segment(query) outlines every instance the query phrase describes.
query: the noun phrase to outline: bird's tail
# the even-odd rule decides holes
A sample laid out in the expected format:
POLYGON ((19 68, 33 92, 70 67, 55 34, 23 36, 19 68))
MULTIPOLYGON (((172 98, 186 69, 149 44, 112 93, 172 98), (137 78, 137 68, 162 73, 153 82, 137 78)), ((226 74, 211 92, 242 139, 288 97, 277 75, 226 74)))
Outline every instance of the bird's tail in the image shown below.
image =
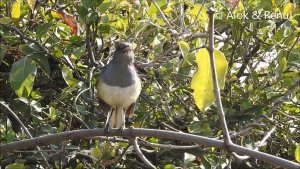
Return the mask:
POLYGON ((110 112, 109 110, 110 114, 109 112, 107 119, 108 117, 107 121, 110 128, 118 128, 125 127, 122 125, 125 125, 125 113, 122 107, 115 107, 117 108, 113 108, 110 112))

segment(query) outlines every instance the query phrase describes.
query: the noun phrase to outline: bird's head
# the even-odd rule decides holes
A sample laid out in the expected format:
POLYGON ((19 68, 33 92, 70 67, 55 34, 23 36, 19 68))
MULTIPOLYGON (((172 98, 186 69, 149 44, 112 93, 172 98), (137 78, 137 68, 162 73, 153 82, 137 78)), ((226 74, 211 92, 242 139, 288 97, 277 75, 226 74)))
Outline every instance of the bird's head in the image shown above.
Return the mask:
POLYGON ((131 44, 127 42, 115 42, 115 50, 113 59, 116 61, 120 63, 128 64, 132 64, 134 61, 134 57, 133 48, 132 44, 131 44))

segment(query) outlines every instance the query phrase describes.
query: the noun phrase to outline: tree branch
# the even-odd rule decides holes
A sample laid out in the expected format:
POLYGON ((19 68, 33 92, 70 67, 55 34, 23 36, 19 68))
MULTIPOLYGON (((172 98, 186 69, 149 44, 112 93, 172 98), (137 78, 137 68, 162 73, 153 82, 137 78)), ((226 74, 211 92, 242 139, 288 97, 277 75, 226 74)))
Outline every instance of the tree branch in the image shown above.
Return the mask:
POLYGON ((207 47, 210 57, 210 61, 212 76, 213 79, 214 93, 216 99, 217 107, 217 111, 220 118, 221 126, 223 131, 223 135, 225 142, 225 146, 228 147, 230 147, 232 143, 233 144, 229 135, 228 128, 226 122, 225 115, 222 104, 221 100, 220 89, 218 85, 216 68, 214 58, 214 21, 213 16, 215 12, 215 10, 211 8, 207 11, 207 13, 209 16, 209 44, 208 49, 207 47))
POLYGON ((139 157, 145 164, 151 168, 155 169, 156 167, 151 164, 151 162, 149 162, 147 158, 143 155, 137 143, 137 139, 135 136, 134 138, 130 138, 130 142, 131 142, 136 152, 139 157))
MULTIPOLYGON (((153 137, 174 140, 202 145, 212 146, 217 148, 224 149, 224 142, 219 140, 214 139, 201 136, 184 133, 180 133, 171 131, 150 129, 137 128, 131 129, 126 128, 122 130, 112 128, 108 134, 109 136, 136 137, 140 136, 149 137, 153 137)), ((98 129, 86 129, 76 130, 59 133, 28 139, 0 145, 1 153, 2 154, 11 152, 15 150, 25 149, 38 146, 59 143, 65 140, 74 140, 83 138, 87 137, 102 136, 106 136, 105 129, 104 128, 98 129)), ((300 165, 294 162, 265 153, 256 151, 234 144, 230 146, 230 150, 239 154, 243 155, 247 155, 254 158, 279 166, 286 168, 295 169, 299 169, 300 165)))

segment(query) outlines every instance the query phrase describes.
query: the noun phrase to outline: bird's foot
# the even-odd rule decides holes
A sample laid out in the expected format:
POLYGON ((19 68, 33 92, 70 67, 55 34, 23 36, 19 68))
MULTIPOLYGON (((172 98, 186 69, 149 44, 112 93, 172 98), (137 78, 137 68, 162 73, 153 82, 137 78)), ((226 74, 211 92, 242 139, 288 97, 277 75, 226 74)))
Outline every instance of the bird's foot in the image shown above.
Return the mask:
POLYGON ((124 126, 126 125, 122 125, 119 129, 119 130, 121 133, 121 137, 123 137, 123 131, 125 127, 124 126))
POLYGON ((104 129, 104 134, 107 138, 108 140, 108 135, 110 131, 110 129, 109 125, 106 125, 104 129))

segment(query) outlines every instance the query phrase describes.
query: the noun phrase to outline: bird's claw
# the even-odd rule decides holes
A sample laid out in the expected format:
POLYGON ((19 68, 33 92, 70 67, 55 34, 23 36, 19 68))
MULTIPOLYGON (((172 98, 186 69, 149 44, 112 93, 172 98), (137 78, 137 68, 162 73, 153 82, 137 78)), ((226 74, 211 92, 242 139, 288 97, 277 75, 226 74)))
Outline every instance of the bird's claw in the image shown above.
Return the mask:
POLYGON ((110 129, 109 125, 106 125, 104 129, 104 134, 108 139, 108 136, 110 129))

